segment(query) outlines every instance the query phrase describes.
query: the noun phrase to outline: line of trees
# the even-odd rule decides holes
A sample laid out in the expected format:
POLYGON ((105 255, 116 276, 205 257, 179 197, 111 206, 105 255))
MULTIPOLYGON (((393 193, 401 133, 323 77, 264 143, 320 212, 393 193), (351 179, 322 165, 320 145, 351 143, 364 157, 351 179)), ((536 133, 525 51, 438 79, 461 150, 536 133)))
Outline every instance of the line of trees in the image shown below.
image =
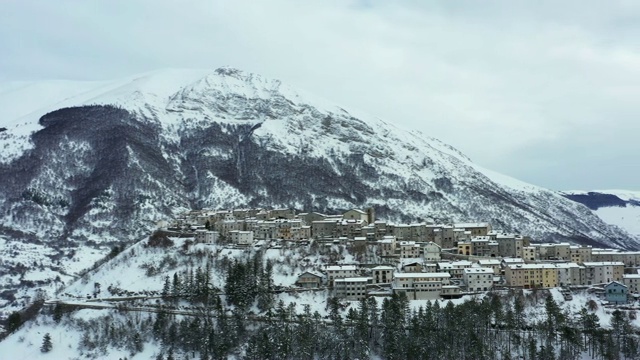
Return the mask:
MULTIPOLYGON (((597 315, 586 307, 575 313, 561 310, 550 295, 536 306, 543 306, 547 311, 541 316, 530 320, 525 317, 525 303, 521 294, 511 301, 496 295, 471 300, 456 306, 449 302, 442 306, 440 302, 427 302, 426 306, 412 311, 405 296, 395 295, 380 302, 373 298, 364 299, 344 313, 340 301, 330 298, 327 303, 328 317, 323 317, 307 303, 299 313, 294 302, 287 305, 280 301, 266 311, 263 318, 258 319, 247 316, 246 309, 236 304, 229 311, 220 296, 212 296, 209 307, 201 307, 201 316, 179 316, 163 310, 154 315, 146 315, 123 313, 124 319, 115 324, 110 318, 77 324, 85 331, 81 345, 82 350, 103 349, 108 345, 130 349, 132 355, 140 351, 145 342, 156 342, 163 349, 156 359, 224 359, 232 354, 240 359, 367 359, 375 356, 386 359, 510 359, 539 360, 568 360, 585 358, 613 360, 614 359, 640 359, 638 330, 632 326, 628 313, 618 310, 612 312, 611 328, 601 328, 597 315)), ((251 266, 244 262, 245 270, 251 266)), ((237 271, 241 265, 233 264, 237 271)))
POLYGON ((166 276, 161 295, 165 301, 170 301, 177 302, 181 300, 186 300, 192 303, 198 303, 208 305, 213 295, 219 293, 219 289, 213 286, 211 280, 211 271, 208 261, 205 268, 199 267, 187 269, 181 272, 175 272, 172 277, 166 276))

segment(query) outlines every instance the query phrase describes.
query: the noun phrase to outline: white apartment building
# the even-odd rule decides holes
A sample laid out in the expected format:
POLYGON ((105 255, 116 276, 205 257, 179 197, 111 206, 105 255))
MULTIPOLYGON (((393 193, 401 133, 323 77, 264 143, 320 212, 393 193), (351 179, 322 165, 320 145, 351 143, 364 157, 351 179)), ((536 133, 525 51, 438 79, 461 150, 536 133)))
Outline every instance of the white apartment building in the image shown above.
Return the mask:
POLYGON ((218 236, 219 236, 218 232, 213 231, 201 230, 196 230, 195 235, 195 241, 198 243, 212 244, 218 241, 218 236))
POLYGON ((400 241, 399 244, 401 258, 416 258, 420 256, 420 246, 413 241, 400 241))
POLYGON ((229 232, 230 239, 232 243, 245 246, 253 245, 253 232, 251 231, 244 231, 234 230, 229 232))
POLYGON ((639 293, 640 287, 640 274, 624 274, 623 277, 623 284, 626 285, 630 293, 639 293))
POLYGON ((429 242, 424 245, 423 252, 423 256, 425 261, 430 262, 435 262, 440 260, 441 258, 441 247, 437 244, 434 242, 429 242))
POLYGON ((450 274, 446 273, 394 273, 393 291, 396 293, 402 293, 406 294, 408 299, 413 300, 437 299, 441 295, 443 286, 449 285, 450 279, 450 274))
POLYGON ((327 266, 325 269, 329 286, 333 286, 335 279, 357 277, 357 265, 335 265, 333 266, 327 266))
POLYGON ((601 284, 617 281, 622 282, 624 271, 624 262, 585 262, 583 264, 585 268, 585 277, 586 285, 601 284))
POLYGON ((390 284, 393 280, 393 275, 395 268, 390 266, 377 266, 372 269, 372 278, 374 284, 390 284))
POLYGON ((468 291, 489 291, 493 286, 493 282, 494 270, 490 268, 464 268, 463 279, 467 287, 468 291))
POLYGON ((371 278, 365 277, 350 277, 346 278, 338 278, 334 280, 334 289, 336 297, 343 298, 347 300, 358 301, 366 298, 367 292, 367 285, 371 280, 371 278))

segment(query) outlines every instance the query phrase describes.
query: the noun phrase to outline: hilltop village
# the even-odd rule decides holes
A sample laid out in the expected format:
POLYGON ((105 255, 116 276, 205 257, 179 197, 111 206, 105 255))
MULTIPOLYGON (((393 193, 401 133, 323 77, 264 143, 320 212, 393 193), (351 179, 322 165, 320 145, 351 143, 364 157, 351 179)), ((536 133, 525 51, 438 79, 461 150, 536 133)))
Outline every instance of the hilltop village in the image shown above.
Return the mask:
POLYGON ((159 222, 158 228, 170 236, 193 237, 195 242, 207 244, 220 243, 233 248, 299 246, 325 246, 342 245, 353 256, 348 259, 338 259, 315 271, 306 271, 298 274, 295 286, 308 289, 327 287, 332 289, 335 297, 347 300, 361 300, 369 296, 386 296, 396 293, 403 293, 411 300, 450 298, 502 288, 538 289, 559 287, 588 289, 600 294, 604 300, 612 304, 625 304, 637 296, 640 283, 640 253, 575 245, 567 243, 534 243, 530 237, 496 231, 489 223, 417 224, 395 224, 375 219, 375 210, 371 208, 366 210, 353 209, 337 215, 328 215, 315 212, 299 213, 290 209, 277 209, 195 210, 184 213, 171 222, 159 222))

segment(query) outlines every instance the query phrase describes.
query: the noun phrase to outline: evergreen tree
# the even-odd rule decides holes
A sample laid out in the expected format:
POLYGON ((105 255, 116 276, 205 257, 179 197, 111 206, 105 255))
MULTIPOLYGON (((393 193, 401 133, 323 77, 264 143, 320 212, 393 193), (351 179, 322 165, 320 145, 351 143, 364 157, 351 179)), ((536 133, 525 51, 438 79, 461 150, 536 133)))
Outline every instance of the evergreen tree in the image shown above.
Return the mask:
POLYGON ((42 344, 40 348, 41 352, 46 353, 52 350, 52 343, 50 334, 48 333, 46 333, 43 338, 43 340, 42 344))
POLYGON ((18 329, 22 324, 22 318, 19 312, 14 312, 9 315, 9 316, 7 320, 7 328, 8 332, 12 332, 18 329))
POLYGON ((165 279, 162 292, 161 295, 162 297, 165 301, 169 299, 172 294, 171 287, 171 283, 169 277, 170 276, 165 276, 165 279))
POLYGON ((176 301, 179 299, 182 294, 182 284, 179 276, 178 273, 174 273, 173 277, 172 290, 171 292, 174 299, 176 301))
POLYGON ((272 272, 273 274, 273 265, 272 261, 268 258, 264 271, 260 275, 258 289, 258 293, 257 297, 258 302, 257 306, 262 312, 272 307, 274 302, 273 285, 272 272))

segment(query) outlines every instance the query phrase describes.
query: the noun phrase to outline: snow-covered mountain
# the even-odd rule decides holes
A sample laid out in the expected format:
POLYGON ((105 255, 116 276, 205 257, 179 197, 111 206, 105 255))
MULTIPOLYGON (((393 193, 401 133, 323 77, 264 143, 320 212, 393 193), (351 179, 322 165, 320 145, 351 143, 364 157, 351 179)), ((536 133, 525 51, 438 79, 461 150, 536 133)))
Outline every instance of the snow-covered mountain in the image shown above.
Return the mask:
POLYGON ((639 248, 639 241, 621 229, 609 226, 584 206, 551 191, 481 168, 454 148, 417 131, 406 131, 365 113, 352 111, 267 78, 230 68, 214 70, 172 70, 149 73, 117 81, 97 82, 49 82, 0 84, 0 234, 2 259, 0 270, 5 275, 0 282, 0 301, 4 289, 29 281, 37 285, 54 275, 70 276, 104 254, 117 242, 137 240, 148 234, 156 222, 184 209, 201 207, 226 208, 239 206, 286 207, 330 212, 354 207, 375 206, 378 217, 396 221, 490 221, 495 228, 530 235, 537 241, 570 240, 621 248, 639 248))
POLYGON ((616 190, 597 190, 595 191, 568 191, 563 194, 568 198, 583 204, 588 207, 608 224, 615 225, 640 238, 640 191, 616 190))

